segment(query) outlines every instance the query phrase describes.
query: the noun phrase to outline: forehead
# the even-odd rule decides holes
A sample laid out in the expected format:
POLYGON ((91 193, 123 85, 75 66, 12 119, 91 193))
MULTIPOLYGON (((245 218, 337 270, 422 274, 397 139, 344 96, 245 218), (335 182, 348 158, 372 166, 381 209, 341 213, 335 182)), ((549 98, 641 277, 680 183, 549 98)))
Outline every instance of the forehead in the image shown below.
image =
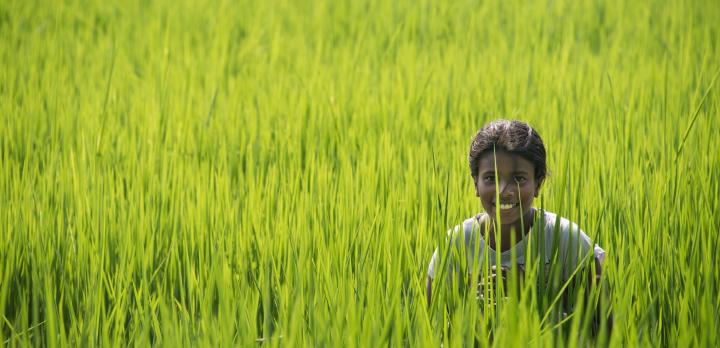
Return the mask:
POLYGON ((495 172, 495 159, 497 159, 497 170, 501 173, 506 173, 525 172, 534 176, 534 164, 520 155, 500 150, 495 152, 495 156, 493 156, 493 152, 486 153, 481 156, 479 162, 479 173, 490 172, 495 172))

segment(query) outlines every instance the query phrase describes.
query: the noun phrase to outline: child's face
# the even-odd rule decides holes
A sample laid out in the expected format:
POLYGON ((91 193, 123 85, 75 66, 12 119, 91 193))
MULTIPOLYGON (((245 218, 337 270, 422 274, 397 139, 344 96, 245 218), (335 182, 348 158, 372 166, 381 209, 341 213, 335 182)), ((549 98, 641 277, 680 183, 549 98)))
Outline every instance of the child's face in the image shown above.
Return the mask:
POLYGON ((476 193, 490 218, 496 219, 496 209, 500 209, 501 224, 505 225, 519 222, 520 218, 530 211, 534 198, 538 195, 540 183, 536 180, 534 164, 519 155, 500 150, 495 153, 497 161, 497 174, 495 170, 495 160, 492 152, 482 155, 480 159, 478 175, 475 179, 476 193), (498 181, 499 195, 500 201, 496 203, 496 180, 498 181))

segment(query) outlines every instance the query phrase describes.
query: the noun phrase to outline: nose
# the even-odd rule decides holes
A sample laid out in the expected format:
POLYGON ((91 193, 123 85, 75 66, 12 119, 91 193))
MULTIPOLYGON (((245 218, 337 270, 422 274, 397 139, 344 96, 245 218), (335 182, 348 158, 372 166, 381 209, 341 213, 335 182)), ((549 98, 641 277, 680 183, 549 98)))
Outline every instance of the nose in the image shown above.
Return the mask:
POLYGON ((514 183, 510 181, 499 182, 500 193, 499 196, 503 199, 511 199, 516 196, 515 195, 515 190, 514 183))

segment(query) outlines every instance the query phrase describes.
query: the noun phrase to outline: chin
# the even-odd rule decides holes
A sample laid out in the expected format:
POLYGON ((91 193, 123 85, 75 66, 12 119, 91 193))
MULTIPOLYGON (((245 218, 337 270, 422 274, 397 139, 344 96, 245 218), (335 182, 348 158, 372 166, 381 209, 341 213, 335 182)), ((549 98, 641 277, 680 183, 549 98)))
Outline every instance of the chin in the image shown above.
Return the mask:
POLYGON ((501 225, 510 225, 518 223, 520 221, 519 217, 515 216, 511 217, 503 217, 502 214, 500 218, 501 225))
MULTIPOLYGON (((500 221, 502 225, 508 225, 513 224, 520 223, 521 217, 528 213, 528 211, 524 212, 512 211, 514 212, 503 213, 502 211, 500 214, 500 221)), ((491 220, 496 220, 496 211, 492 210, 485 210, 491 220)))
MULTIPOLYGON (((501 222, 503 225, 508 224, 515 222, 520 219, 518 215, 514 213, 510 215, 507 215, 502 213, 501 212, 500 217, 501 222)), ((496 220, 497 216, 495 211, 486 211, 486 213, 491 220, 496 220)))

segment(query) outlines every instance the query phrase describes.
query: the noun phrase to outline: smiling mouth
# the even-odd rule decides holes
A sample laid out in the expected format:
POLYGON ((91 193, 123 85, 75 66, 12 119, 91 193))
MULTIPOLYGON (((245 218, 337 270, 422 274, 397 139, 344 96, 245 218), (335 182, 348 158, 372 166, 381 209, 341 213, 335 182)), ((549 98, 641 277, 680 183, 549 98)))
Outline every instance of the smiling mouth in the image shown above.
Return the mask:
MULTIPOLYGON (((499 206, 501 210, 508 210, 516 207, 519 206, 519 203, 501 203, 499 206)), ((497 208, 497 204, 493 204, 496 206, 497 208)))

